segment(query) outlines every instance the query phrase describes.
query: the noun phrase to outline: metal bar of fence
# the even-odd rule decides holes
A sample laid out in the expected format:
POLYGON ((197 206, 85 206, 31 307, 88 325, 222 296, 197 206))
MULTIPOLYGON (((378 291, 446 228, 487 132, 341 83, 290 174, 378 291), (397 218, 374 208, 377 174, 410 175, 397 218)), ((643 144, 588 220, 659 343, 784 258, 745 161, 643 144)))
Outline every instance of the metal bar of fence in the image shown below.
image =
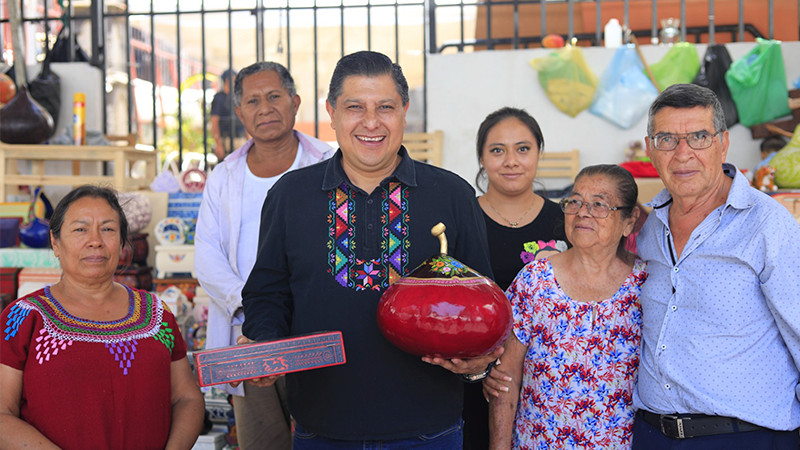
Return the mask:
POLYGON ((540 10, 541 30, 541 36, 545 36, 547 34, 546 15, 546 1, 542 0, 539 1, 540 6, 540 10))
POLYGON ((684 42, 686 39, 686 33, 687 29, 686 22, 686 0, 680 0, 680 14, 681 38, 684 42))
POLYGON ((399 6, 395 1, 394 8, 394 27, 395 49, 395 60, 399 65, 400 52, 399 47, 400 49, 399 41, 400 37, 399 32, 399 6))
POLYGON ((709 24, 709 44, 715 44, 715 31, 714 0, 709 0, 709 12, 708 16, 709 24))
POLYGON ((200 18, 201 30, 201 61, 202 83, 202 102, 203 106, 202 110, 203 124, 202 128, 203 140, 203 153, 204 167, 208 167, 208 129, 207 125, 208 121, 208 102, 206 85, 207 87, 207 76, 206 27, 205 20, 206 16, 203 10, 204 6, 204 2, 201 2, 201 14, 200 18))
POLYGON ((568 0, 568 40, 570 43, 574 34, 574 4, 573 0, 568 0))
MULTIPOLYGON (((231 0, 228 0, 228 7, 227 15, 228 25, 228 63, 227 68, 232 70, 234 66, 233 63, 233 21, 232 19, 233 11, 231 7, 231 0)), ((235 120, 229 120, 229 134, 228 138, 229 144, 227 148, 231 151, 234 150, 236 130, 236 126, 237 124, 235 120)), ((233 90, 230 88, 227 98, 229 105, 228 113, 234 111, 235 105, 234 101, 233 90)), ((233 78, 227 81, 223 81, 222 84, 233 82, 233 78)))
POLYGON ((154 10, 154 0, 150 0, 150 51, 150 70, 152 89, 152 123, 153 127, 152 134, 152 144, 154 148, 158 148, 157 130, 156 123, 157 116, 156 99, 156 89, 157 85, 156 72, 156 52, 155 29, 155 15, 153 14, 154 10))
POLYGON ((739 0, 738 5, 739 10, 738 11, 738 40, 741 41, 744 39, 744 0, 739 0))
MULTIPOLYGON (((125 66, 127 77, 126 89, 127 97, 127 111, 128 115, 127 120, 127 133, 129 134, 133 133, 134 128, 131 118, 135 116, 133 97, 133 84, 131 79, 132 67, 131 58, 132 54, 131 41, 130 15, 125 15, 124 20, 126 33, 125 34, 125 66)), ((125 0, 125 8, 127 12, 129 9, 129 0, 125 0)), ((138 123, 137 125, 137 137, 138 135, 138 123)))
POLYGON ((340 1, 340 7, 339 5, 340 11, 340 58, 344 56, 345 40, 344 27, 345 29, 344 12, 344 3, 340 1))
MULTIPOLYGON (((423 47, 423 51, 428 51, 433 53, 437 47, 436 22, 435 12, 436 14, 435 0, 425 0, 424 5, 427 18, 427 24, 424 28, 423 32, 428 38, 428 45, 423 47)), ((462 25, 462 37, 463 35, 463 23, 462 25)))
POLYGON ((183 147, 183 120, 182 103, 181 98, 182 94, 181 85, 181 76, 182 72, 181 68, 182 64, 181 39, 181 15, 176 13, 176 30, 177 64, 176 62, 177 76, 176 84, 178 87, 177 117, 178 127, 178 133, 177 137, 178 147, 178 153, 179 167, 182 167, 183 147))
POLYGON ((601 45, 602 41, 601 30, 603 26, 602 24, 601 5, 601 0, 597 0, 595 3, 595 39, 596 45, 601 45))
POLYGON ((253 12, 256 22, 256 53, 258 61, 264 61, 266 56, 265 45, 265 26, 264 15, 263 0, 257 0, 257 6, 253 12))
POLYGON ((291 57, 292 53, 291 48, 292 48, 291 41, 291 36, 290 29, 291 31, 290 13, 291 11, 288 4, 288 0, 285 6, 286 16, 286 24, 285 28, 286 38, 286 54, 287 70, 291 71, 291 57))
POLYGON ((657 3, 655 0, 652 4, 652 11, 651 34, 651 43, 656 44, 658 41, 658 12, 657 3))
POLYGON ((774 0, 769 0, 768 3, 768 32, 769 39, 774 39, 774 0))
POLYGON ((623 5, 623 29, 628 29, 630 28, 629 15, 629 2, 628 0, 624 0, 623 5))
MULTIPOLYGON (((318 55, 318 29, 317 25, 318 23, 317 10, 315 6, 313 10, 313 52, 314 56, 313 61, 313 82, 315 95, 319 92, 318 55)), ((314 104, 314 126, 315 136, 319 136, 319 109, 316 101, 314 104)), ((316 7, 316 1, 314 3, 316 7)))
POLYGON ((372 47, 371 12, 371 3, 368 2, 366 5, 366 9, 367 13, 366 12, 367 22, 366 24, 367 28, 367 49, 372 51, 372 47))
MULTIPOLYGON (((493 11, 492 4, 492 0, 487 0, 487 12, 486 16, 487 26, 487 36, 491 41, 492 35, 492 9, 493 11)), ((493 49, 493 45, 489 45, 488 49, 493 49)))
MULTIPOLYGON (((425 49, 429 47, 433 49, 434 45, 427 43, 428 30, 426 29, 431 27, 431 24, 427 22, 426 17, 428 17, 426 10, 427 6, 423 3, 423 20, 422 35, 423 49, 422 53, 423 69, 423 77, 427 76, 427 53, 425 49)), ((427 79, 423 79, 423 130, 427 130, 427 79)))
POLYGON ((463 0, 461 0, 460 5, 460 37, 462 42, 463 42, 465 38, 464 15, 464 11, 465 5, 463 0))
POLYGON ((513 22, 514 32, 513 37, 514 35, 512 47, 516 49, 518 48, 519 36, 519 7, 518 0, 513 0, 513 22))

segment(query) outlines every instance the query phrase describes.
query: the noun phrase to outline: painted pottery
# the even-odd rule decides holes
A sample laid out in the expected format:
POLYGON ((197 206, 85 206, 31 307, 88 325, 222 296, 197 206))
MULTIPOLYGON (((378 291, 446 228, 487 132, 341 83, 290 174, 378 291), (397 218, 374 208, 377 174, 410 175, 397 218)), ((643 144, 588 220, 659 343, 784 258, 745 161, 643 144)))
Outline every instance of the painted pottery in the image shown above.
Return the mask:
POLYGON ((512 322, 512 313, 510 304, 502 290, 491 280, 448 255, 444 227, 440 222, 431 232, 441 240, 441 253, 423 262, 408 275, 397 280, 382 296, 378 306, 377 318, 379 327, 387 340, 404 351, 419 356, 439 356, 447 359, 476 357, 489 353, 501 345, 510 333, 512 322))

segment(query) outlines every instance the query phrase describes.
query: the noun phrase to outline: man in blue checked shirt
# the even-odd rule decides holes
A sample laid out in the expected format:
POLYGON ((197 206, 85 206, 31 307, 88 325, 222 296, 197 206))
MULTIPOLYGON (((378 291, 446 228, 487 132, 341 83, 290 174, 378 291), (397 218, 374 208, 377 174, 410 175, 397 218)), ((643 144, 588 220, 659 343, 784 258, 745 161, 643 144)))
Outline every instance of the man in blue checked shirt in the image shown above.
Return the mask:
POLYGON ((637 247, 650 275, 642 287, 643 333, 640 368, 633 404, 638 408, 634 429, 633 449, 798 449, 800 420, 800 370, 800 226, 782 205, 754 188, 734 166, 725 162, 730 140, 720 103, 712 91, 699 86, 681 84, 666 88, 651 106, 648 119, 647 152, 666 187, 649 205, 654 208, 638 237, 637 247))

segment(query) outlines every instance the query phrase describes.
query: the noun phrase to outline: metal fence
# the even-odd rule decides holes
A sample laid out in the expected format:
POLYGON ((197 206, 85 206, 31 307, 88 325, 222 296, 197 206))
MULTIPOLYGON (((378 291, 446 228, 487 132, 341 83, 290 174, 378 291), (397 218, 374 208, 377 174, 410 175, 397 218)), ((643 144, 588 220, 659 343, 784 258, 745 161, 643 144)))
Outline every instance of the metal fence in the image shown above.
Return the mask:
MULTIPOLYGON (((41 61, 58 34, 85 49, 90 63, 103 73, 103 128, 106 134, 136 133, 138 142, 175 154, 180 164, 190 152, 201 157, 203 166, 212 151, 207 115, 216 76, 229 67, 240 68, 260 59, 282 62, 293 73, 303 102, 298 117, 298 128, 322 138, 333 141, 324 106, 328 82, 336 61, 349 52, 366 49, 384 52, 404 67, 412 92, 412 107, 409 113, 409 128, 424 131, 427 111, 425 102, 426 54, 540 46, 543 37, 551 33, 578 40, 579 45, 601 45, 603 24, 614 16, 641 42, 656 43, 665 17, 678 18, 680 38, 696 42, 726 42, 752 40, 756 37, 800 40, 800 0, 633 1, 513 0, 496 1, 426 0, 136 0, 111 1, 21 0, 29 63, 41 61)), ((9 17, 5 0, 0 0, 0 45, 5 63, 12 64, 9 17)), ((80 56, 73 45, 68 45, 70 61, 80 56)))

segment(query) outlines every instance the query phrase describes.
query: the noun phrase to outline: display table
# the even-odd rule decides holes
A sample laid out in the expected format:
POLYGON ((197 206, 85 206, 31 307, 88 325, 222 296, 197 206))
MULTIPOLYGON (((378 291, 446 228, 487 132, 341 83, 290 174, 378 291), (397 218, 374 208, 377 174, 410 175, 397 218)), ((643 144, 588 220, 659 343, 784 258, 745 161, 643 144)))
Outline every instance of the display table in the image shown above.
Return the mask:
POLYGON ((4 201, 8 192, 13 193, 14 186, 23 185, 32 185, 37 186, 60 185, 75 186, 85 184, 109 184, 121 191, 147 189, 157 174, 157 152, 150 150, 142 150, 127 146, 81 146, 59 145, 16 145, 0 143, 0 174, 4 175, 0 187, 0 201, 4 201), (110 176, 104 175, 85 175, 81 174, 63 175, 45 173, 44 161, 103 162, 112 162, 114 166, 114 174, 110 176), (131 167, 135 161, 144 161, 146 165, 144 176, 136 179, 131 176, 131 167), (32 161, 32 174, 17 174, 17 160, 32 161))

